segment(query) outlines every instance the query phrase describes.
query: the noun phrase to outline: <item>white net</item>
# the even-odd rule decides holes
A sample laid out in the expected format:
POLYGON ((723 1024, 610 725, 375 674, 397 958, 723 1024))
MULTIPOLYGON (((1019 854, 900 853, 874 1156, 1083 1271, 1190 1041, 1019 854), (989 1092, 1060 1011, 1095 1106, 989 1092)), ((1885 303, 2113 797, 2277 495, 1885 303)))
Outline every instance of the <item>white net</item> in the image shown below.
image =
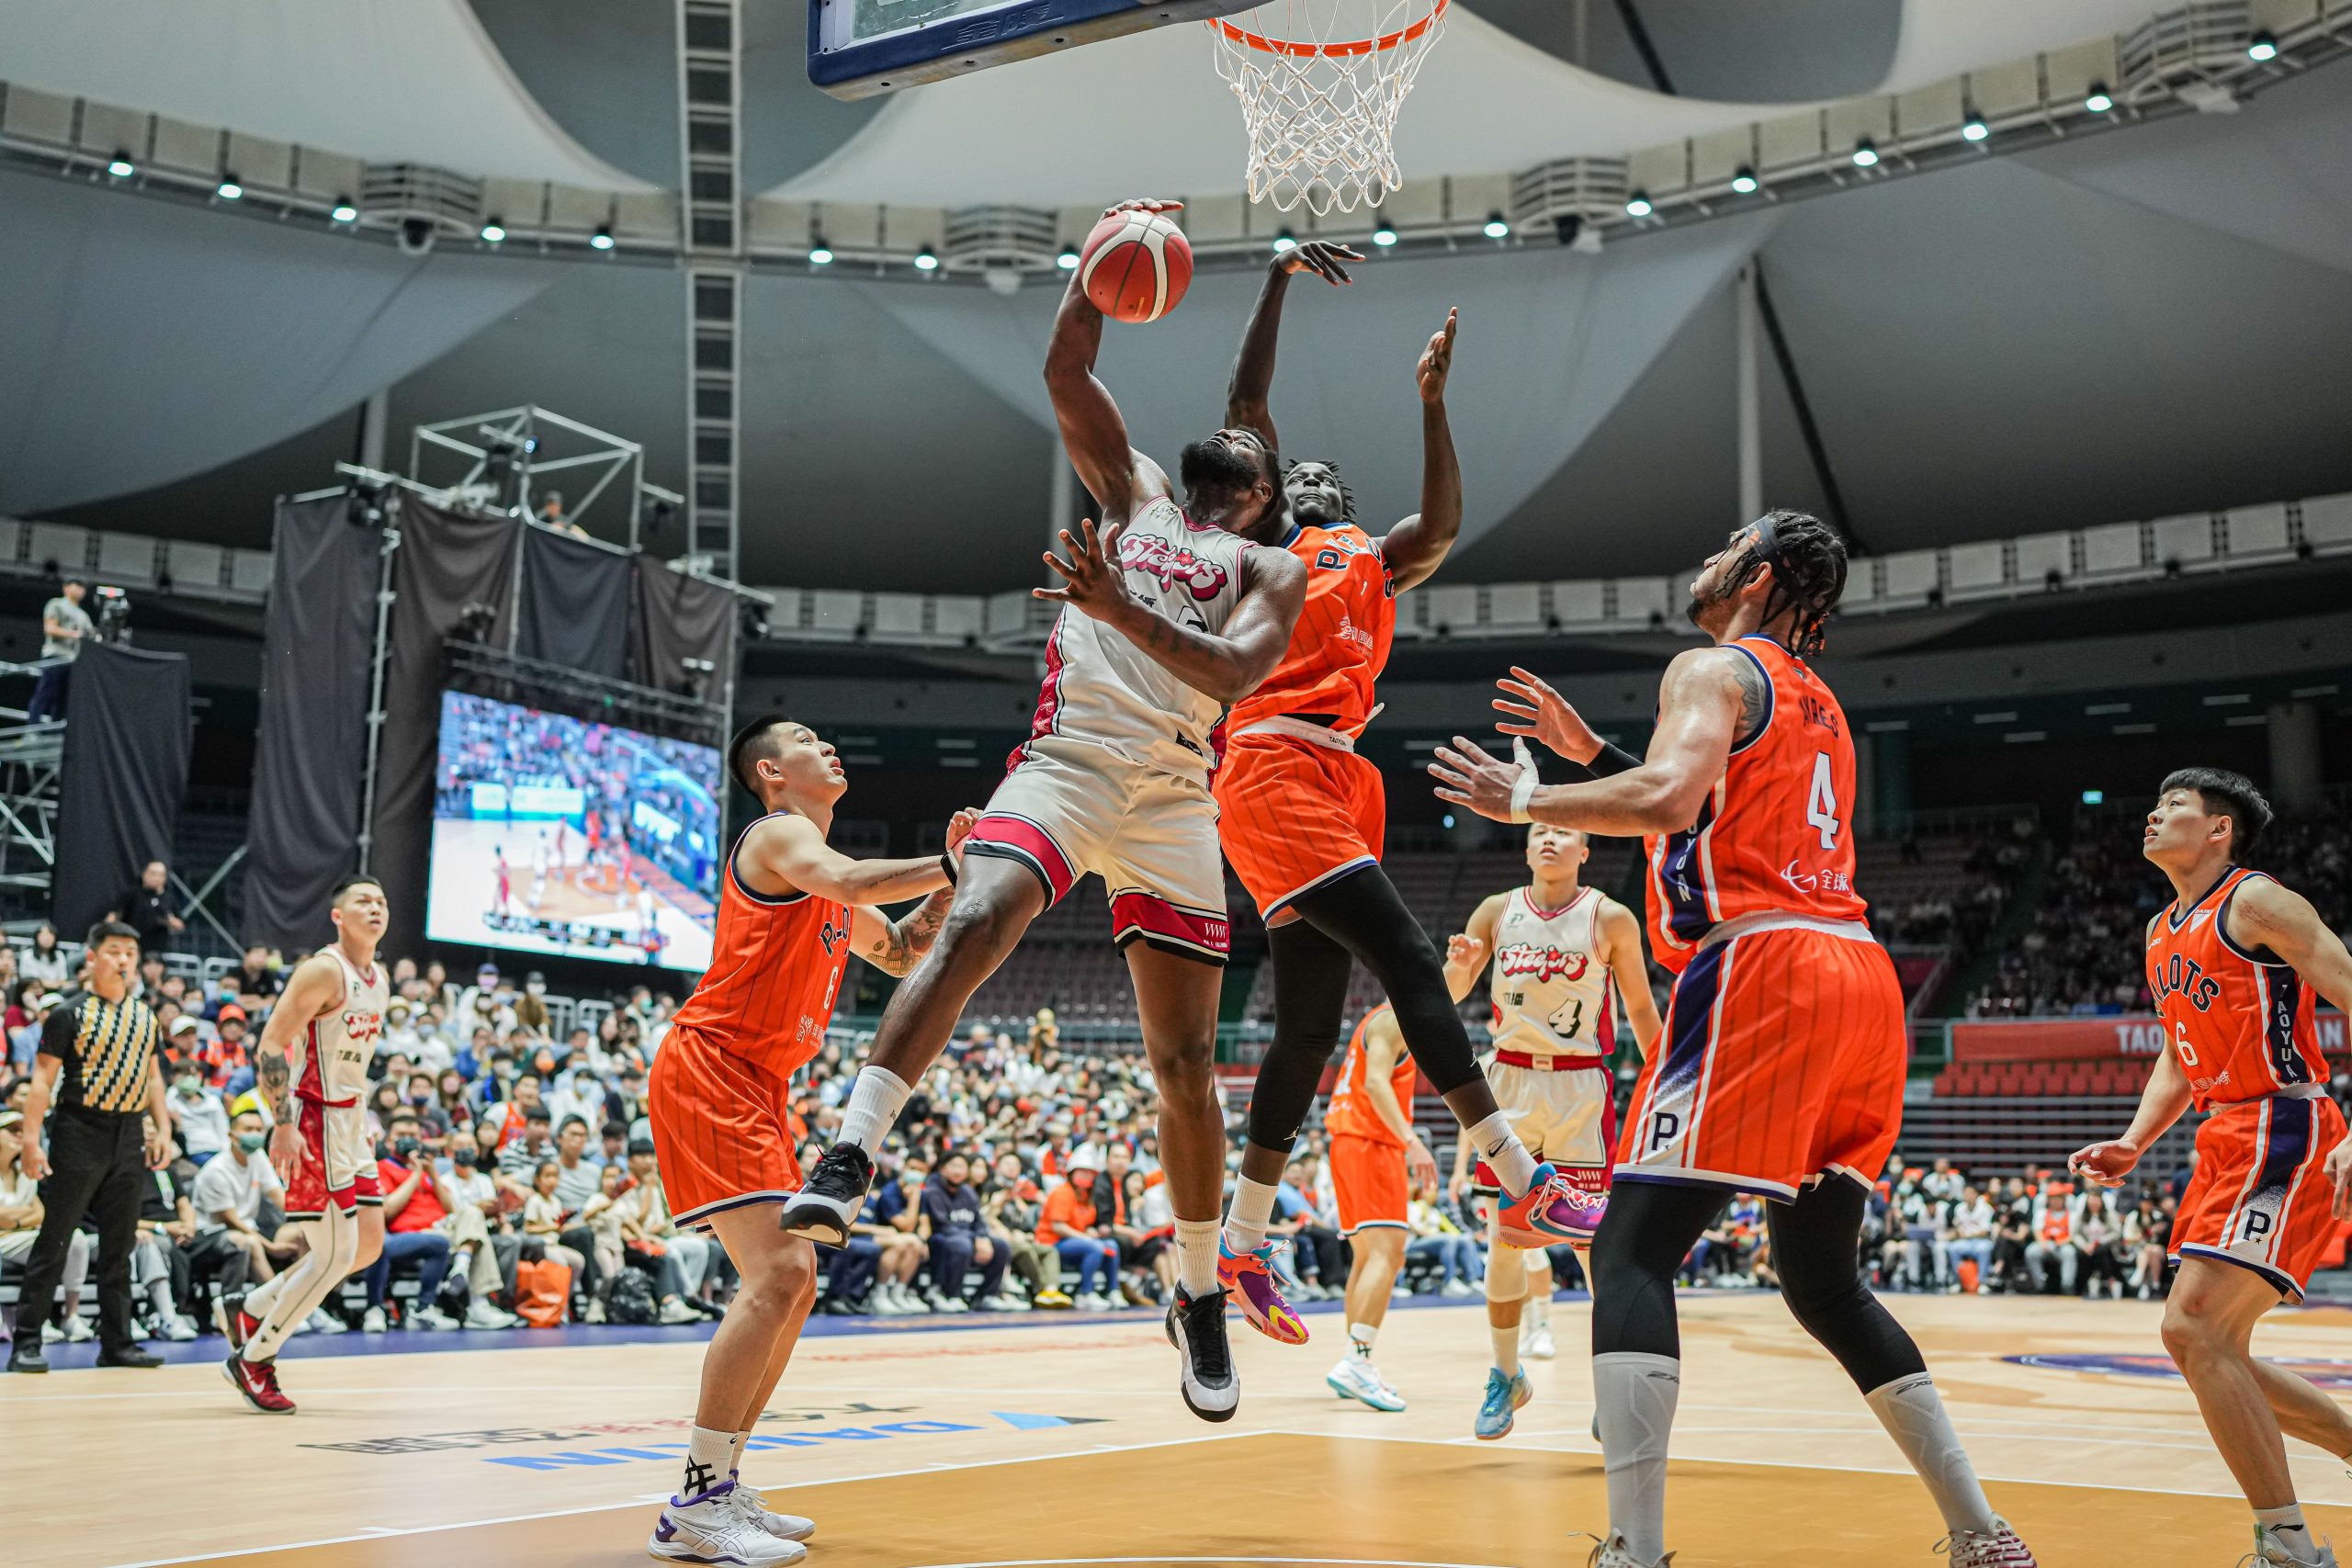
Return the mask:
POLYGON ((1450 0, 1269 0, 1248 11, 1206 22, 1215 38, 1218 70, 1242 106, 1251 144, 1248 175, 1250 196, 1287 211, 1304 204, 1317 215, 1377 204, 1402 183, 1393 144, 1399 109, 1440 31, 1450 0))

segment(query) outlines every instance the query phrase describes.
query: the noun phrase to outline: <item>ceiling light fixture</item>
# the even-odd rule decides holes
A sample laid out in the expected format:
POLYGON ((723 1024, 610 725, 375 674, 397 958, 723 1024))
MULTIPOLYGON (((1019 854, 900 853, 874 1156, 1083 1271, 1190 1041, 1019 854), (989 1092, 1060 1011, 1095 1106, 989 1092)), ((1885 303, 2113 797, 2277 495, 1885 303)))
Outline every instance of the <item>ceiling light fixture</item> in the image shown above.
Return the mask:
POLYGON ((1080 253, 1074 245, 1065 244, 1061 249, 1057 259, 1057 264, 1059 269, 1067 271, 1076 270, 1080 263, 1080 253))
POLYGON ((2278 56, 2278 49, 2275 36, 2267 30, 2262 30, 2255 33, 2248 41, 2246 51, 2248 58, 2258 62, 2269 62, 2278 56))
POLYGON ((1636 190, 1630 195, 1624 205, 1624 210, 1630 216, 1636 219, 1645 218, 1651 215, 1655 209, 1645 191, 1636 190))
POLYGON ((107 165, 108 174, 119 180, 131 177, 136 169, 128 152, 117 152, 107 165))
POLYGON ((507 232, 500 220, 493 217, 483 223, 480 231, 480 237, 483 242, 492 244, 498 244, 507 237, 507 232))
POLYGON ((812 265, 820 266, 829 265, 834 260, 834 253, 820 236, 812 239, 807 260, 812 265))
POLYGON ((339 197, 330 215, 333 221, 339 224, 347 224, 356 222, 359 215, 358 210, 348 197, 339 197))
POLYGON ((1736 172, 1730 183, 1731 188, 1736 193, 1745 195, 1755 193, 1759 187, 1759 182, 1752 168, 1743 165, 1736 172))
POLYGON ((1483 228, 1484 234, 1490 239, 1500 240, 1509 237, 1511 231, 1510 226, 1499 211, 1491 212, 1483 228))
POLYGON ((1972 109, 1968 112, 1961 129, 1962 139, 1971 142, 1981 142, 1990 136, 1990 129, 1983 116, 1972 109))
POLYGON ((1278 254, 1286 253, 1295 248, 1297 243, 1290 231, 1285 229, 1279 232, 1272 243, 1272 250, 1278 254))
POLYGON ((592 248, 600 251, 609 251, 615 248, 615 239, 608 226, 600 226, 590 238, 589 243, 592 248))
POLYGON ((1384 216, 1379 221, 1372 236, 1374 244, 1384 248, 1395 245, 1397 242, 1397 232, 1384 216))
POLYGON ((1869 168, 1876 165, 1880 161, 1880 157, 1871 140, 1864 137, 1858 141, 1851 154, 1851 162, 1856 167, 1869 168))
POLYGON ((927 245, 915 255, 913 264, 917 269, 925 272, 936 271, 940 265, 939 258, 934 251, 927 245))
POLYGON ((223 175, 217 186, 217 195, 222 199, 232 201, 241 199, 244 192, 241 183, 232 175, 223 175))
POLYGON ((2103 114, 2113 108, 2114 102, 2105 84, 2100 82, 2093 82, 2084 100, 2084 108, 2089 113, 2103 114))

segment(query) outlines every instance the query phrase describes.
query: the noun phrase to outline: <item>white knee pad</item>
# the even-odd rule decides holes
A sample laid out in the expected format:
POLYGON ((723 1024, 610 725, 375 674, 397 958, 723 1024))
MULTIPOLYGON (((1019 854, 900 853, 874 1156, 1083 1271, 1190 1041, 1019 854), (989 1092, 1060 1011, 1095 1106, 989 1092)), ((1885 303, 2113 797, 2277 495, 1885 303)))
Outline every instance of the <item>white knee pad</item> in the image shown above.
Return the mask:
POLYGON ((1489 1249, 1485 1283, 1486 1299, 1491 1303, 1517 1302, 1527 1296, 1529 1286, 1528 1255, 1523 1249, 1496 1242, 1489 1249))

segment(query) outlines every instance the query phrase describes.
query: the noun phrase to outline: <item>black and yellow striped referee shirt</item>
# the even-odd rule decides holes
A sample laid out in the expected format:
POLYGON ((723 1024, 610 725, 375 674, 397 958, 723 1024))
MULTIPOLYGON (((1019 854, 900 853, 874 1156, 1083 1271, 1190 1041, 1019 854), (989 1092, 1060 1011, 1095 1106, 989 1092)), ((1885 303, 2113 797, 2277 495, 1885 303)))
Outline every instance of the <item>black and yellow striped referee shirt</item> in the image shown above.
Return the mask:
POLYGON ((73 992, 44 1020, 38 1053, 59 1058, 62 1062, 55 1104, 116 1113, 140 1113, 147 1105, 159 1029, 155 1017, 134 988, 119 1002, 108 1002, 93 992, 73 992))

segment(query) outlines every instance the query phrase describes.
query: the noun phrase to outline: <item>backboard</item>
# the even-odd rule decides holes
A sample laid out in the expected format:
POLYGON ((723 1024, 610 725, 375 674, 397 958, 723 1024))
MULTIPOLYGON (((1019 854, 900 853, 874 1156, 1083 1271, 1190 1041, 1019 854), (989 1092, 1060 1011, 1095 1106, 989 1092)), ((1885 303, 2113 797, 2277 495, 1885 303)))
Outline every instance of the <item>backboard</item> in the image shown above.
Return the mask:
POLYGON ((1101 39, 1180 23, 1194 22, 1250 8, 1258 0, 809 0, 808 51, 809 80, 832 96, 848 99, 871 96, 1101 39))

